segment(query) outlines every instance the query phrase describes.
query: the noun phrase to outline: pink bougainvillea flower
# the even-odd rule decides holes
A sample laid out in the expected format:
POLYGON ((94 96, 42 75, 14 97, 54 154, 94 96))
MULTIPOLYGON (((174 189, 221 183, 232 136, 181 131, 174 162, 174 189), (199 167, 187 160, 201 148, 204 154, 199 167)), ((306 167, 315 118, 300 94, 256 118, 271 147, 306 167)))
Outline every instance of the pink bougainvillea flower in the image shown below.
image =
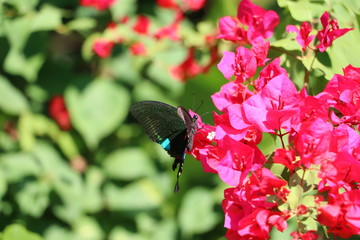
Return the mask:
POLYGON ((130 46, 130 51, 133 55, 142 56, 146 55, 147 53, 146 48, 143 43, 139 42, 135 43, 130 46))
POLYGON ((206 0, 183 0, 184 5, 184 9, 192 11, 197 11, 203 8, 206 2, 206 0))
POLYGON ((270 42, 263 40, 265 39, 260 38, 259 40, 254 41, 254 43, 252 45, 251 51, 253 51, 257 61, 257 66, 265 66, 265 64, 269 59, 267 56, 270 46, 270 42))
POLYGON ((229 17, 224 17, 219 20, 219 27, 220 33, 217 37, 242 44, 247 43, 253 43, 257 40, 262 38, 265 39, 269 38, 272 36, 274 29, 279 23, 279 18, 275 11, 268 11, 254 4, 249 0, 242 0, 238 7, 237 18, 229 17))
POLYGON ((69 114, 63 97, 59 95, 55 95, 57 96, 52 97, 49 103, 48 110, 50 117, 53 118, 62 130, 67 131, 71 129, 70 115, 69 114))
POLYGON ((100 11, 106 10, 107 9, 111 7, 117 0, 80 0, 80 5, 89 7, 93 7, 100 11))
POLYGON ((216 37, 226 40, 234 42, 240 45, 244 45, 248 43, 247 34, 246 30, 244 28, 238 27, 241 25, 238 19, 234 17, 227 16, 225 17, 220 18, 219 23, 219 28, 220 32, 218 36, 216 37))
POLYGON ((237 17, 241 23, 248 26, 248 39, 252 42, 260 38, 264 38, 266 39, 271 37, 275 28, 279 23, 280 19, 276 12, 272 10, 268 11, 254 4, 249 0, 243 0, 238 7, 237 17))
POLYGON ((294 238, 291 240, 311 240, 318 239, 319 237, 319 235, 314 231, 309 231, 304 233, 300 232, 293 231, 290 235, 294 238))
POLYGON ((211 96, 213 102, 217 109, 223 112, 227 112, 227 107, 233 104, 239 104, 246 100, 248 98, 253 95, 253 92, 252 92, 245 86, 244 85, 234 81, 232 81, 227 83, 222 86, 220 91, 216 93, 211 96))
POLYGON ((163 8, 178 9, 178 6, 175 0, 156 0, 157 5, 163 8))
POLYGON ((337 109, 340 112, 339 117, 335 118, 335 114, 332 115, 332 119, 336 124, 344 123, 350 125, 358 125, 360 122, 360 68, 356 68, 350 65, 344 69, 344 76, 339 74, 335 74, 333 78, 329 81, 323 93, 319 94, 319 97, 327 98, 330 106, 337 109))
POLYGON ((235 81, 242 82, 251 77, 256 73, 257 65, 256 57, 252 51, 241 46, 236 49, 236 53, 230 52, 226 52, 228 51, 223 52, 223 56, 218 66, 219 69, 222 73, 226 79, 230 80, 232 76, 235 76, 235 81))
POLYGON ((178 34, 178 24, 171 24, 173 25, 166 26, 159 29, 155 34, 155 38, 158 39, 163 39, 168 38, 174 41, 179 41, 180 39, 179 35, 178 34))
POLYGON ((275 150, 275 154, 273 158, 274 159, 274 163, 278 163, 283 165, 292 173, 294 172, 296 168, 300 165, 298 161, 296 161, 295 152, 294 150, 288 150, 280 148, 275 150))
POLYGON ((177 10, 188 11, 186 10, 194 11, 201 10, 199 9, 203 8, 206 2, 206 0, 157 0, 157 5, 161 7, 166 8, 177 10))
POLYGON ((219 155, 224 157, 219 161, 218 168, 218 172, 220 179, 231 186, 235 186, 242 185, 243 180, 244 180, 249 172, 256 170, 263 166, 263 165, 266 160, 264 156, 257 147, 253 147, 234 140, 232 138, 225 136, 222 141, 218 141, 219 152, 220 151, 219 155))
POLYGON ((317 46, 320 52, 324 52, 330 46, 331 46, 334 40, 340 37, 346 33, 351 30, 353 30, 353 28, 345 28, 341 29, 339 28, 338 23, 336 19, 331 19, 330 21, 330 16, 328 12, 325 12, 321 17, 320 19, 323 27, 323 29, 318 32, 317 37, 320 43, 317 46))
POLYGON ((277 195, 277 193, 282 191, 282 187, 286 185, 287 182, 274 176, 271 171, 265 168, 261 168, 253 173, 249 178, 246 184, 241 187, 226 189, 224 193, 225 198, 222 203, 222 206, 225 213, 225 222, 224 226, 229 229, 226 235, 229 239, 268 239, 270 230, 273 226, 282 232, 287 226, 286 221, 288 215, 275 210, 278 203, 266 201, 269 195, 277 195))
MULTIPOLYGON (((194 137, 193 146, 191 153, 196 159, 200 160, 203 166, 205 172, 217 173, 217 168, 219 160, 218 148, 216 146, 215 131, 215 127, 210 125, 204 124, 201 119, 199 115, 197 121, 198 130, 194 137)), ((189 112, 192 114, 192 111, 189 112)))
POLYGON ((214 114, 214 120, 216 127, 216 132, 215 130, 217 140, 223 140, 225 136, 226 137, 229 137, 237 141, 240 141, 244 139, 247 133, 247 128, 241 129, 242 130, 234 129, 231 125, 229 119, 229 113, 225 113, 221 115, 214 114))
POLYGON ((105 58, 109 57, 112 51, 113 46, 114 48, 114 43, 111 41, 104 39, 99 39, 97 40, 96 40, 93 46, 93 51, 101 58, 105 58))
POLYGON ((350 190, 360 182, 360 175, 358 174, 360 170, 360 135, 351 127, 345 124, 340 124, 338 127, 334 128, 331 134, 329 151, 332 155, 328 154, 329 161, 327 161, 321 165, 321 170, 319 173, 319 177, 321 180, 319 184, 319 191, 328 191, 332 193, 338 193, 340 189, 346 189, 350 190))
POLYGON ((292 32, 296 33, 296 40, 302 48, 302 51, 305 51, 306 49, 314 38, 315 38, 315 35, 310 35, 311 30, 312 31, 310 23, 306 22, 303 22, 300 27, 300 31, 296 26, 292 25, 288 25, 286 28, 287 33, 288 32, 292 32))
POLYGON ((259 76, 254 82, 255 87, 257 91, 259 91, 263 89, 270 80, 279 75, 284 74, 286 77, 287 75, 287 74, 286 70, 280 67, 280 58, 276 58, 266 66, 263 68, 259 74, 259 76))
POLYGON ((180 64, 171 68, 170 71, 171 75, 176 79, 180 80, 181 81, 185 81, 189 78, 195 77, 197 75, 201 73, 202 73, 203 69, 196 61, 195 56, 195 48, 190 48, 188 51, 188 55, 186 59, 180 64))
POLYGON ((137 18, 135 25, 133 26, 133 30, 138 33, 140 34, 144 34, 144 35, 148 34, 148 30, 150 25, 150 21, 148 17, 142 15, 138 15, 137 18))
POLYGON ((328 204, 327 204, 319 209, 320 213, 317 218, 319 222, 324 225, 329 227, 327 231, 343 238, 348 238, 354 235, 360 235, 360 190, 356 189, 351 191, 347 191, 334 197, 329 199, 328 204))
POLYGON ((308 121, 302 124, 297 134, 294 138, 294 143, 295 147, 299 153, 301 159, 301 163, 306 167, 310 167, 310 164, 322 164, 324 160, 328 159, 331 136, 333 126, 329 123, 320 118, 316 118, 316 119, 312 121, 308 121))
POLYGON ((290 131, 292 128, 292 123, 296 113, 299 102, 299 94, 292 81, 285 75, 282 74, 275 77, 267 83, 267 85, 258 93, 247 99, 242 105, 239 111, 233 113, 234 119, 230 118, 232 126, 237 129, 242 129, 245 123, 254 126, 261 131, 266 132, 271 132, 273 133, 281 128, 290 131), (242 119, 245 121, 243 122, 238 121, 238 118, 242 119))

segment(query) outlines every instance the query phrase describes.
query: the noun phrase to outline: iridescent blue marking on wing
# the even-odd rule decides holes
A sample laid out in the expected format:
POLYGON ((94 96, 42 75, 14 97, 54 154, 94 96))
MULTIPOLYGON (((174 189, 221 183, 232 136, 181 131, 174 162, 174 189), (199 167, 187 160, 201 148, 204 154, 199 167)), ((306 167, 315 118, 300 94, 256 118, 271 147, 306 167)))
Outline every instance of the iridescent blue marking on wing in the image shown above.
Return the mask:
POLYGON ((162 142, 160 143, 161 147, 166 150, 169 151, 170 149, 170 142, 169 138, 167 138, 162 142))

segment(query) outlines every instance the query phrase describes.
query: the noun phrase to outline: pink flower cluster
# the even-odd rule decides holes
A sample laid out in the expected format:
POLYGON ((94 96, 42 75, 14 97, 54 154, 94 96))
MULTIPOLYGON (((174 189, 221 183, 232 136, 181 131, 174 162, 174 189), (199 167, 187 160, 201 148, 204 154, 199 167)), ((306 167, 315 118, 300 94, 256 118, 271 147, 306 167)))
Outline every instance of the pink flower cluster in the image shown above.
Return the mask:
POLYGON ((232 17, 228 16, 219 19, 219 27, 220 33, 218 37, 219 38, 235 42, 241 45, 250 44, 259 39, 266 39, 271 37, 273 33, 274 29, 279 23, 279 18, 275 11, 268 11, 254 4, 249 0, 244 0, 240 2, 238 8, 237 17, 232 17))
MULTIPOLYGON (((153 26, 151 18, 143 15, 138 15, 134 18, 127 16, 116 22, 112 22, 104 32, 104 37, 97 38, 93 45, 93 52, 101 58, 106 58, 111 55, 113 47, 119 44, 127 46, 131 54, 135 56, 149 56, 148 49, 155 48, 151 45, 163 40, 169 40, 183 44, 186 42, 180 33, 181 29, 181 25, 187 15, 183 14, 187 11, 195 11, 199 10, 205 6, 206 0, 184 0, 180 1, 168 0, 156 0, 158 7, 168 9, 173 12, 173 21, 165 26, 153 26)), ((207 62, 200 64, 197 60, 195 56, 197 46, 184 46, 188 51, 185 59, 179 65, 170 66, 168 70, 172 77, 180 81, 184 81, 207 71, 211 66, 215 64, 218 59, 218 54, 216 42, 216 32, 204 35, 204 43, 209 50, 210 57, 207 62)), ((92 1, 99 4, 100 2, 92 1)))
POLYGON ((98 11, 102 11, 107 9, 111 7, 116 1, 117 0, 80 0, 80 5, 88 7, 92 7, 97 9, 98 11))
POLYGON ((206 2, 206 0, 179 0, 181 1, 175 0, 158 0, 156 1, 158 5, 164 8, 168 8, 178 10, 187 11, 185 10, 195 11, 199 10, 203 8, 206 2))
POLYGON ((349 31, 354 29, 350 28, 339 29, 338 23, 336 19, 331 19, 330 21, 330 16, 328 12, 325 12, 320 18, 323 29, 318 31, 317 35, 309 35, 312 30, 310 23, 306 22, 302 22, 300 29, 293 25, 288 25, 286 29, 288 33, 289 32, 293 32, 297 35, 295 39, 301 46, 303 51, 307 50, 306 49, 315 37, 317 38, 319 43, 316 47, 320 52, 325 52, 328 47, 332 45, 332 44, 335 39, 340 37, 349 31))
MULTIPOLYGON (((287 227, 287 220, 294 217, 299 221, 305 216, 312 218, 328 228, 328 232, 346 238, 360 233, 360 137, 359 133, 360 113, 360 69, 349 65, 343 71, 343 75, 336 74, 328 83, 324 91, 315 96, 308 95, 306 88, 298 90, 289 77, 287 71, 281 67, 279 57, 271 61, 266 57, 271 44, 264 39, 270 37, 280 19, 275 12, 265 10, 253 4, 248 0, 243 0, 239 6, 237 18, 224 17, 220 21, 220 33, 219 37, 239 44, 252 43, 251 49, 240 46, 233 52, 224 52, 218 67, 226 79, 231 80, 211 97, 215 105, 223 114, 214 114, 214 126, 206 125, 198 118, 200 128, 195 136, 194 145, 191 154, 201 162, 205 171, 218 174, 220 179, 232 187, 225 190, 222 204, 225 215, 225 226, 228 230, 226 235, 227 239, 269 239, 271 229, 275 228, 283 232, 287 227), (300 204, 291 208, 288 203, 293 186, 290 179, 300 172, 304 173, 298 185, 305 191, 305 182, 317 191, 313 192, 314 201, 309 205, 300 204), (257 146, 262 140, 263 133, 270 133, 280 140, 281 146, 267 159, 257 146), (280 178, 265 167, 265 163, 280 164, 287 168, 287 177, 280 178), (317 181, 304 178, 306 172, 316 172, 317 181)), ((323 29, 317 32, 318 48, 321 52, 331 45, 333 41, 351 29, 339 29, 336 20, 330 20, 327 11, 321 18, 323 29)), ((309 36, 310 30, 308 23, 303 23, 299 31, 293 26, 288 26, 287 31, 295 31, 298 35, 296 39, 304 50, 316 36, 309 36)), ((299 229, 290 234, 296 239, 317 239, 318 235, 314 230, 299 229)))

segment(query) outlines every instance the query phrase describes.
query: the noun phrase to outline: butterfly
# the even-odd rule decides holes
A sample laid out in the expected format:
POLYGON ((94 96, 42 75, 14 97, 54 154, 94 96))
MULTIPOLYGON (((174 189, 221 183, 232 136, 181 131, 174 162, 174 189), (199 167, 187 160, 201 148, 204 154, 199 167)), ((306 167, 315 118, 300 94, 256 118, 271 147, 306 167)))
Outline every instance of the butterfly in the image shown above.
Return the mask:
POLYGON ((186 150, 191 151, 192 149, 194 136, 198 128, 197 123, 197 114, 193 117, 190 116, 189 112, 179 105, 177 108, 164 103, 155 101, 144 101, 133 104, 130 111, 134 118, 138 121, 152 141, 160 144, 163 149, 167 151, 170 156, 175 158, 172 168, 174 172, 179 165, 176 183, 174 188, 174 192, 179 192, 179 177, 182 172, 185 158, 186 150))

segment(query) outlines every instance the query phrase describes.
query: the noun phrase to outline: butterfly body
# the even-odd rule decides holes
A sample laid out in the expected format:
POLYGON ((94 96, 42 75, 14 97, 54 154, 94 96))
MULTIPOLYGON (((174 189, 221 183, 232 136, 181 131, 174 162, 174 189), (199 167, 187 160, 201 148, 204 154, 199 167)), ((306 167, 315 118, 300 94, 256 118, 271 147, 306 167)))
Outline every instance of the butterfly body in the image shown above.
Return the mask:
MULTIPOLYGON (((162 102, 150 101, 144 101, 135 104, 131 107, 130 112, 145 130, 150 139, 160 144, 163 149, 167 151, 170 156, 175 158, 172 168, 175 170, 179 164, 179 168, 177 176, 177 181, 182 171, 186 150, 191 151, 193 143, 193 138, 197 130, 197 116, 191 117, 189 113, 184 108, 180 106, 176 108, 162 102)), ((176 192, 179 190, 178 181, 177 182, 174 191, 176 192)))

